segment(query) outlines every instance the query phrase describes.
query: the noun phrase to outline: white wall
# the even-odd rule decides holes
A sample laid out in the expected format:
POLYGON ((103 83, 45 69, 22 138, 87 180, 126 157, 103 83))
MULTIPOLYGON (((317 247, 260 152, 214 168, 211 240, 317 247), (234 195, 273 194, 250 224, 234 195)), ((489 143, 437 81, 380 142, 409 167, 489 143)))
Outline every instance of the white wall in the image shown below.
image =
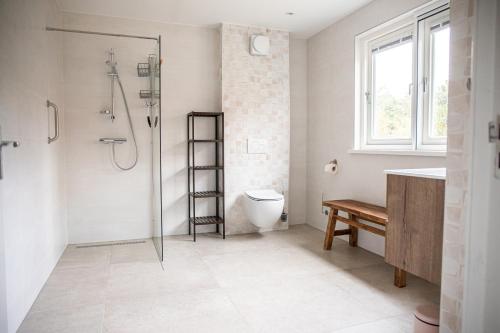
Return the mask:
MULTIPOLYGON (((69 243, 78 243, 144 238, 151 238, 151 131, 146 120, 148 113, 144 100, 139 98, 139 89, 149 89, 149 78, 137 76, 136 67, 138 62, 147 62, 148 54, 154 54, 157 42, 153 40, 129 39, 67 33, 53 33, 64 35, 64 92, 66 100, 66 116, 64 130, 67 140, 65 145, 67 160, 65 172, 67 186, 69 243), (116 157, 121 166, 129 166, 133 162, 134 154, 133 142, 121 93, 117 82, 115 82, 115 112, 116 118, 114 122, 99 112, 111 105, 110 78, 105 74, 111 69, 104 63, 108 58, 107 51, 114 48, 117 67, 130 110, 139 152, 138 164, 130 171, 121 171, 113 166, 111 160, 111 145, 105 145, 98 142, 100 137, 126 137, 127 143, 116 146, 116 157)), ((65 14, 64 20, 66 28, 75 26, 88 30, 96 30, 93 20, 86 16, 65 14)))
MULTIPOLYGON (((366 6, 327 28, 308 40, 308 126, 307 163, 307 222, 324 231, 328 219, 321 212, 322 193, 326 199, 336 199, 351 198, 385 206, 386 197, 386 179, 383 169, 396 168, 443 167, 445 162, 445 158, 400 156, 366 155, 355 155, 348 152, 353 146, 354 116, 354 39, 356 35, 401 14, 426 2, 422 0, 406 0, 402 1, 376 0, 366 6), (323 173, 323 166, 330 160, 336 158, 340 163, 340 172, 334 176, 323 173)), ((359 235, 359 246, 382 255, 384 251, 384 240, 378 236, 361 231, 359 235)))
MULTIPOLYGON (((3 223, 3 217, 1 213, 3 211, 2 204, 2 200, 0 200, 0 332, 6 332, 8 328, 7 325, 7 307, 6 284, 6 280, 5 257, 5 243, 3 223)), ((0 181, 0 193, 4 192, 3 191, 2 183, 0 181)))
MULTIPOLYGON (((187 138, 186 119, 186 114, 191 111, 221 112, 220 96, 221 92, 220 73, 220 34, 217 28, 204 28, 175 25, 170 25, 162 41, 166 56, 163 68, 162 85, 163 89, 162 117, 162 144, 163 190, 164 230, 165 234, 186 234, 188 229, 187 220, 187 152, 186 142, 187 138)), ((197 185, 209 188, 214 177, 210 171, 203 174, 198 173, 197 185)), ((213 128, 202 120, 196 130, 197 137, 210 137, 211 132, 204 132, 208 128, 213 128)), ((197 208, 200 214, 210 208, 199 203, 197 208)), ((214 230, 216 226, 207 226, 196 230, 202 232, 208 230, 214 230)), ((199 151, 202 155, 208 152, 199 151)))
POLYGON ((61 177, 63 166, 63 151, 64 135, 57 141, 49 145, 47 141, 48 131, 48 121, 46 105, 47 97, 57 103, 63 113, 64 107, 62 89, 62 37, 45 32, 46 24, 56 25, 62 23, 55 1, 22 1, 6 0, 0 2, 0 85, 0 121, 3 131, 3 139, 19 140, 21 145, 18 149, 4 148, 4 165, 5 177, 1 182, 1 221, 3 225, 3 252, 5 256, 5 287, 6 295, 0 295, 7 303, 8 332, 15 332, 63 251, 67 242, 65 211, 64 185, 61 177))
MULTIPOLYGON (((500 289, 497 284, 500 277, 500 262, 497 255, 500 249, 497 239, 500 232, 498 220, 500 209, 497 202, 500 195, 500 179, 494 178, 495 160, 495 144, 485 144, 488 136, 486 124, 500 114, 500 5, 490 0, 479 0, 476 4, 473 44, 472 98, 473 136, 466 137, 470 142, 468 154, 472 155, 470 193, 470 213, 465 216, 465 260, 464 269, 465 273, 463 297, 463 314, 461 327, 463 332, 500 332, 500 319, 497 312, 500 307, 500 289)), ((445 258, 443 266, 451 270, 458 265, 449 258, 445 258)), ((457 285, 453 280, 444 281, 447 291, 457 285)), ((444 310, 441 317, 451 318, 444 310)), ((461 310, 456 317, 462 315, 461 310)), ((454 304, 448 300, 447 304, 454 304)), ((456 40, 463 36, 458 35, 456 40)))
MULTIPOLYGON (((65 33, 65 71, 69 116, 72 120, 67 129, 71 134, 68 146, 68 169, 69 232, 71 242, 83 242, 119 239, 146 238, 151 236, 150 223, 150 135, 146 128, 144 103, 137 98, 139 89, 147 89, 147 80, 135 75, 137 61, 150 52, 153 42, 107 37, 85 36, 65 33), (104 65, 106 58, 105 49, 115 46, 118 65, 134 117, 134 123, 140 143, 140 162, 136 169, 126 173, 116 171, 112 168, 108 152, 109 148, 96 143, 97 137, 111 135, 122 135, 126 133, 126 123, 112 125, 97 112, 106 104, 109 97, 109 88, 104 65)), ((165 234, 187 234, 187 187, 186 114, 191 111, 220 111, 219 48, 219 34, 217 29, 195 27, 99 16, 65 13, 65 26, 68 28, 152 36, 162 35, 162 132, 163 212, 165 234)), ((117 107, 124 122, 124 111, 119 102, 117 107)), ((122 100, 117 89, 116 100, 122 100)), ((201 184, 208 181, 202 178, 201 184)))
POLYGON ((303 39, 292 39, 290 41, 290 159, 289 224, 302 224, 307 222, 306 213, 306 201, 307 153, 307 40, 303 39))
MULTIPOLYGON (((494 203, 500 198, 500 179, 497 177, 491 181, 490 200, 489 223, 488 236, 488 252, 487 271, 486 300, 484 308, 486 309, 485 320, 487 331, 500 331, 500 318, 497 310, 500 309, 500 289, 498 282, 500 279, 500 262, 497 255, 500 251, 500 246, 497 238, 500 233, 500 224, 498 223, 500 214, 500 207, 494 203)), ((500 119, 500 5, 498 1, 496 3, 496 28, 494 29, 496 38, 494 56, 494 82, 493 93, 489 96, 494 95, 493 109, 494 113, 492 119, 500 119)), ((500 143, 496 142, 497 147, 496 152, 497 157, 496 161, 497 175, 500 161, 499 148, 500 143)), ((483 6, 482 1, 478 1, 478 7, 483 6)), ((481 136, 477 136, 479 140, 484 140, 481 136)))

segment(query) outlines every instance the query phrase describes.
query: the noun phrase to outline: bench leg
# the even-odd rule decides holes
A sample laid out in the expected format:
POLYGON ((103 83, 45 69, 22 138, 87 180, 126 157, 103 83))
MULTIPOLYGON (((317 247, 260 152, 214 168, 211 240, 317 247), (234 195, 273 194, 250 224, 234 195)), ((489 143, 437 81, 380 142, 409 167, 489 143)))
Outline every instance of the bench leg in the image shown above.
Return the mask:
POLYGON ((328 221, 328 225, 326 231, 324 242, 324 245, 323 249, 326 250, 331 250, 332 246, 335 229, 336 223, 336 215, 338 214, 338 210, 336 209, 330 209, 328 221))
MULTIPOLYGON (((358 228, 353 226, 349 225, 350 232, 349 237, 349 245, 352 247, 357 247, 358 239, 358 228)), ((357 219, 357 217, 351 214, 349 214, 349 218, 354 221, 358 220, 357 219)))
POLYGON ((406 271, 403 270, 397 267, 395 267, 394 274, 394 285, 399 288, 407 287, 406 286, 406 271))
POLYGON ((355 247, 359 246, 358 245, 358 228, 351 226, 349 226, 351 233, 349 237, 349 242, 350 246, 355 247))

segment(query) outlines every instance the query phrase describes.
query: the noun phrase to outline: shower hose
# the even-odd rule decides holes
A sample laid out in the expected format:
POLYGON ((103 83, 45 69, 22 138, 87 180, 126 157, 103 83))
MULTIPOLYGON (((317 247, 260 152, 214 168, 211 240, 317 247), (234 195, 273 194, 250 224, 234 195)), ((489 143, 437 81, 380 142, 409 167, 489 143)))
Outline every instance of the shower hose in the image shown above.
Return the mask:
POLYGON ((130 166, 126 167, 120 165, 116 160, 115 143, 112 144, 112 161, 115 166, 121 170, 126 171, 130 170, 135 167, 138 161, 138 148, 134 129, 127 100, 125 95, 123 86, 115 68, 116 78, 120 88, 124 103, 128 120, 129 125, 134 145, 135 153, 134 161, 130 166))

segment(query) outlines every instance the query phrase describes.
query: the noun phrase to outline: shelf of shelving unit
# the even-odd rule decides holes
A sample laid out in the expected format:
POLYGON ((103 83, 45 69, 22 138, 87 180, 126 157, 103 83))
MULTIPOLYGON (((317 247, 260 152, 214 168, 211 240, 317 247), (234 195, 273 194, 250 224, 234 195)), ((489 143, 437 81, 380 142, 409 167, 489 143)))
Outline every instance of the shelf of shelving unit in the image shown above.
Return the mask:
POLYGON ((196 167, 190 166, 189 169, 200 170, 218 170, 223 169, 223 166, 220 166, 215 165, 211 166, 194 166, 196 167))
POLYGON ((188 216, 189 234, 193 233, 193 240, 196 241, 196 226, 203 225, 216 225, 216 232, 220 233, 220 226, 222 226, 222 236, 225 240, 225 207, 224 184, 224 114, 221 112, 191 112, 187 114, 187 129, 188 137, 187 141, 188 183, 188 216), (215 157, 215 161, 214 165, 196 165, 196 159, 194 146, 200 143, 215 143, 214 151, 215 157), (199 117, 209 117, 214 118, 215 138, 211 139, 196 139, 195 134, 195 119, 199 117), (201 171, 215 171, 215 189, 212 191, 196 191, 196 173, 201 171), (196 216, 196 201, 199 199, 215 200, 216 210, 215 216, 196 216))

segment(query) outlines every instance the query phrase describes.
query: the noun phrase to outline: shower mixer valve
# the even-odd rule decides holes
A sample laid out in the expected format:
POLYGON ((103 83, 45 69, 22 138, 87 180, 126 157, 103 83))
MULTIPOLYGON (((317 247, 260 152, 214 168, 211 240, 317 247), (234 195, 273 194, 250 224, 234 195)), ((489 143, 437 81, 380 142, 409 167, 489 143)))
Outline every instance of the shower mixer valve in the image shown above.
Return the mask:
POLYGON ((100 138, 99 142, 106 144, 110 144, 112 158, 111 159, 114 166, 123 171, 127 171, 133 169, 138 162, 138 158, 139 152, 134 129, 132 120, 124 88, 121 81, 117 67, 117 63, 114 58, 114 52, 112 48, 108 53, 109 57, 105 64, 109 67, 109 71, 107 74, 110 79, 111 97, 110 102, 110 106, 103 109, 99 113, 110 117, 111 121, 114 121, 115 117, 115 81, 119 88, 125 109, 131 136, 135 153, 133 159, 132 163, 127 166, 124 166, 119 163, 116 158, 116 150, 115 148, 116 144, 123 144, 127 142, 127 138, 100 138))
POLYGON ((101 114, 105 115, 106 116, 110 116, 110 119, 113 120, 116 118, 112 111, 111 110, 106 108, 106 109, 101 110, 100 113, 101 114))

